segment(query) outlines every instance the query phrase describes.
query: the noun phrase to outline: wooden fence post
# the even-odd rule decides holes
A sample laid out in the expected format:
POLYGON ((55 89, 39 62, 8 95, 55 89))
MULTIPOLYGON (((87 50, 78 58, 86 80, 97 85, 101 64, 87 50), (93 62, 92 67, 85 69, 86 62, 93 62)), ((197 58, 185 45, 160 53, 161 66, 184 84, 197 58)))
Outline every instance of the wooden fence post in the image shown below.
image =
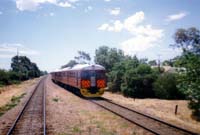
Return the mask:
POLYGON ((177 115, 178 107, 178 105, 176 105, 175 108, 175 115, 177 115))

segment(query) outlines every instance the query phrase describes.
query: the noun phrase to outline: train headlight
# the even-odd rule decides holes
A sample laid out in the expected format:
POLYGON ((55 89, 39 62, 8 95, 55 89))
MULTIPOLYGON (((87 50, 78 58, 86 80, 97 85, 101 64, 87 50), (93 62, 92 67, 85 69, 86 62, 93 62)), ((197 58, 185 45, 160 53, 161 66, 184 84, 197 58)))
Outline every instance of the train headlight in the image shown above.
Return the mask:
POLYGON ((105 80, 97 80, 97 87, 100 88, 104 88, 105 86, 105 80))
POLYGON ((81 83, 82 88, 89 88, 90 86, 90 81, 88 80, 82 80, 81 83))

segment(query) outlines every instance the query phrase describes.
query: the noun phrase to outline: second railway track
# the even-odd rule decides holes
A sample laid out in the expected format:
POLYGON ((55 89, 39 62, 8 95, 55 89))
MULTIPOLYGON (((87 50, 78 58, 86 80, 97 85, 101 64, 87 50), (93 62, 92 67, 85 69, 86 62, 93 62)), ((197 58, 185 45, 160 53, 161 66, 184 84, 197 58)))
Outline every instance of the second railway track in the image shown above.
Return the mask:
POLYGON ((45 86, 44 82, 46 79, 46 77, 45 77, 41 79, 35 88, 29 99, 27 101, 23 108, 19 114, 11 127, 8 132, 7 135, 19 134, 28 135, 33 135, 31 134, 38 135, 45 135, 46 133, 46 128, 45 103, 45 86))
POLYGON ((195 133, 170 124, 160 120, 136 111, 123 106, 108 100, 109 99, 102 98, 98 98, 100 99, 90 99, 91 102, 113 113, 129 121, 130 122, 135 124, 141 127, 154 134, 161 135, 193 135, 197 134, 195 133))

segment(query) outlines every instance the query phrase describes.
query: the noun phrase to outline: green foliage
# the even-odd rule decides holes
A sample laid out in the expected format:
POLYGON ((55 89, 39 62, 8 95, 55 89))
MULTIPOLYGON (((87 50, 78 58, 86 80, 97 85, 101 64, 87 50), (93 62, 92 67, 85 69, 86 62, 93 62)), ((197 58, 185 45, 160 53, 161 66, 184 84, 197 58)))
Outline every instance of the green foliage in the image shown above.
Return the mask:
POLYGON ((184 53, 191 52, 189 53, 200 55, 200 32, 197 28, 191 27, 192 28, 184 29, 178 29, 174 35, 175 42, 176 43, 172 46, 180 48, 182 49, 184 53))
POLYGON ((152 60, 147 63, 151 66, 156 66, 157 64, 156 60, 152 60))
POLYGON ((12 58, 12 62, 11 64, 12 70, 8 71, 0 69, 0 84, 1 86, 5 85, 14 84, 19 84, 21 81, 40 76, 42 72, 39 70, 36 64, 31 62, 26 56, 16 56, 12 58))
POLYGON ((7 104, 1 107, 0 108, 0 116, 1 116, 6 112, 14 107, 20 102, 21 98, 23 98, 25 94, 24 92, 23 94, 22 94, 19 96, 14 96, 12 97, 10 102, 7 104))
POLYGON ((0 69, 0 84, 3 85, 8 85, 9 83, 9 76, 7 72, 7 71, 0 69))
POLYGON ((60 99, 56 97, 56 98, 51 99, 55 102, 58 102, 59 100, 60 99))
POLYGON ((41 73, 41 72, 35 63, 32 63, 28 57, 24 56, 15 56, 12 58, 12 62, 11 65, 12 71, 16 72, 18 73, 20 78, 19 80, 26 80, 30 78, 39 77, 41 73))
POLYGON ((110 48, 106 46, 103 46, 96 50, 96 54, 95 59, 96 63, 103 65, 107 70, 108 83, 108 87, 111 92, 121 92, 124 96, 131 97, 144 98, 155 97, 155 92, 153 88, 153 84, 156 80, 155 86, 157 91, 156 96, 160 98, 168 98, 172 99, 179 98, 183 95, 177 90, 176 85, 176 78, 173 76, 172 78, 168 78, 166 79, 166 75, 161 75, 164 73, 164 68, 160 67, 161 68, 153 68, 153 69, 149 66, 153 65, 157 65, 156 60, 150 61, 147 65, 147 59, 139 59, 135 56, 131 57, 132 56, 125 56, 123 55, 123 51, 115 49, 116 48, 110 48), (164 80, 169 83, 170 81, 172 86, 167 85, 163 84, 161 80, 164 80), (159 78, 158 80, 156 79, 159 78))
POLYGON ((183 99, 184 97, 183 93, 178 90, 176 86, 177 82, 176 84, 176 78, 175 74, 169 73, 165 73, 161 75, 160 75, 154 83, 153 86, 153 88, 155 92, 155 96, 159 98, 166 99, 183 99))
POLYGON ((154 80, 154 79, 151 68, 147 65, 142 64, 138 66, 138 67, 130 69, 125 72, 123 82, 121 86, 122 93, 126 96, 141 98, 152 97, 154 97, 154 92, 152 90, 152 83, 154 80))
POLYGON ((190 101, 189 106, 189 108, 193 109, 193 113, 198 116, 200 117, 200 67, 199 69, 200 61, 200 56, 195 54, 189 53, 185 53, 181 58, 179 61, 179 64, 185 67, 185 70, 182 70, 180 71, 182 75, 178 79, 179 83, 178 84, 178 88, 185 93, 185 94, 190 101))
POLYGON ((79 64, 74 60, 70 60, 68 63, 60 67, 63 68, 61 69, 68 67, 72 67, 77 64, 79 64))
POLYGON ((111 71, 113 66, 117 63, 118 63, 124 59, 125 57, 122 50, 119 50, 115 48, 110 48, 106 46, 102 46, 98 48, 95 53, 96 54, 95 57, 95 63, 99 64, 104 66, 109 73, 111 71))
POLYGON ((112 69, 113 70, 109 72, 108 75, 108 79, 109 81, 108 86, 111 91, 114 92, 120 91, 120 88, 123 80, 122 79, 124 78, 122 78, 124 74, 126 69, 125 70, 124 64, 126 63, 122 62, 119 62, 121 63, 116 63, 112 69))
MULTIPOLYGON (((89 63, 91 59, 90 55, 87 53, 83 51, 78 51, 78 56, 73 57, 75 58, 76 61, 77 59, 77 63, 85 63, 83 64, 88 63, 89 63)), ((73 62, 73 61, 72 60, 72 62, 73 62)))
POLYGON ((77 64, 89 64, 91 60, 91 58, 89 54, 90 53, 87 53, 83 51, 78 51, 78 56, 76 56, 75 55, 74 60, 71 60, 66 64, 62 66, 61 65, 61 69, 68 67, 70 67, 70 68, 77 64))
POLYGON ((118 63, 115 63, 112 69, 108 74, 108 78, 109 82, 108 84, 109 90, 111 90, 113 92, 119 92, 123 93, 123 95, 131 97, 137 97, 141 98, 148 97, 153 97, 152 84, 151 86, 153 79, 153 74, 151 67, 148 65, 146 63, 145 65, 143 59, 141 62, 136 56, 132 57, 129 56, 125 57, 124 57, 122 61, 118 63))
POLYGON ((180 48, 183 50, 183 54, 182 55, 179 59, 177 63, 177 66, 183 67, 186 69, 181 71, 181 76, 178 81, 179 81, 179 83, 178 88, 184 92, 189 100, 190 100, 189 107, 193 110, 193 114, 200 118, 200 67, 199 69, 200 61, 200 32, 198 29, 194 28, 190 28, 188 29, 178 29, 174 36, 175 38, 175 47, 180 48))

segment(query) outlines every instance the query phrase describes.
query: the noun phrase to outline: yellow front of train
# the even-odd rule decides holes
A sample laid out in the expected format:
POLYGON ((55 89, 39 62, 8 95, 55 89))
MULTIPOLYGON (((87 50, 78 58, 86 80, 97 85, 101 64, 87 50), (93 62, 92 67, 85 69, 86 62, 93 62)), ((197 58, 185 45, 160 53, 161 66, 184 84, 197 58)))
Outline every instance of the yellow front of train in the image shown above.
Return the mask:
POLYGON ((81 87, 80 92, 82 96, 87 97, 98 97, 102 96, 105 90, 106 86, 106 81, 105 72, 104 68, 103 70, 96 70, 92 69, 94 70, 86 70, 81 72, 81 87))

